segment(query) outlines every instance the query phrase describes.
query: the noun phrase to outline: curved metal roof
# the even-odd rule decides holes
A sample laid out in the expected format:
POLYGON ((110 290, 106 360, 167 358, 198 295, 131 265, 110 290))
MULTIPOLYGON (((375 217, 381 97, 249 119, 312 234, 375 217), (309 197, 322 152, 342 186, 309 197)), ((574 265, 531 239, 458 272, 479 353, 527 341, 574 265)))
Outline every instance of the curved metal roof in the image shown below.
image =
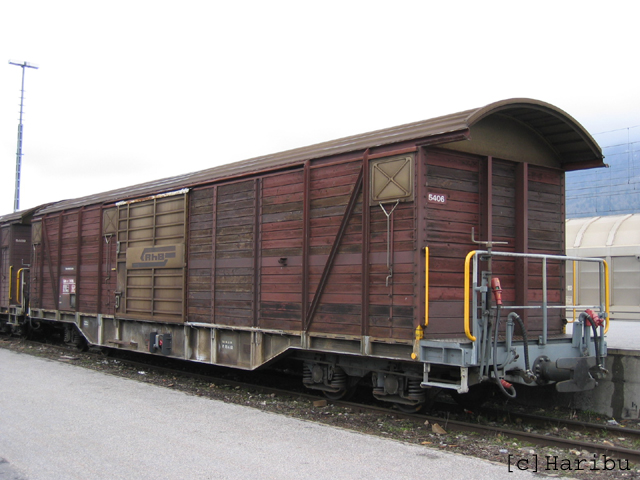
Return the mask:
POLYGON ((570 116, 561 110, 547 103, 529 99, 510 99, 490 104, 484 107, 335 140, 220 166, 209 169, 150 182, 71 200, 63 200, 42 209, 39 214, 80 207, 85 205, 104 204, 161 193, 208 183, 227 178, 249 175, 257 172, 301 165, 308 160, 360 151, 407 141, 418 141, 434 145, 463 140, 469 137, 470 128, 486 117, 493 115, 505 116, 531 130, 556 152, 563 168, 569 170, 604 166, 600 147, 584 128, 570 116))
POLYGON ((498 115, 507 116, 536 132, 558 155, 565 170, 574 170, 604 166, 602 150, 590 134, 571 116, 553 105, 540 101, 528 99, 511 99, 493 103, 475 111, 466 119, 470 127, 489 115, 498 115))
POLYGON ((581 251, 590 250, 589 255, 597 255, 593 252, 599 251, 603 252, 609 249, 625 247, 634 247, 634 251, 640 253, 640 214, 627 214, 625 215, 615 215, 568 219, 566 223, 566 248, 577 254, 581 251))

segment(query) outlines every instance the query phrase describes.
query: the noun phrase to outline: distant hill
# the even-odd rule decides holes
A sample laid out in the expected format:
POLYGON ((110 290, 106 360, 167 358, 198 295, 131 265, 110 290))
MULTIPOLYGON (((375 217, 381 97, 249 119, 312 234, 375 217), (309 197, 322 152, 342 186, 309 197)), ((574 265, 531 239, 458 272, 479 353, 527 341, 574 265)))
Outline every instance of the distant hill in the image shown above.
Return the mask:
POLYGON ((640 213, 640 126, 636 126, 593 135, 602 147, 606 162, 611 167, 606 169, 597 169, 568 172, 566 176, 566 218, 573 218, 634 213, 640 213))

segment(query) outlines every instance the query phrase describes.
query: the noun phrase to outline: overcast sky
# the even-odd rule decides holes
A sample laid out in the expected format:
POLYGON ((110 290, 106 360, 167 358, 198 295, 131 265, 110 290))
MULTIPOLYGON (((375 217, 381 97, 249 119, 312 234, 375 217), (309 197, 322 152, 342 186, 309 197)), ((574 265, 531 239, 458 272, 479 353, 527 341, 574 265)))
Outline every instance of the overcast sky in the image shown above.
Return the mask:
POLYGON ((0 214, 12 212, 21 69, 8 63, 9 59, 37 63, 39 70, 26 70, 21 208, 85 195, 356 134, 478 107, 506 98, 527 97, 545 101, 567 111, 593 134, 640 124, 640 91, 638 87, 638 23, 640 2, 594 1, 370 1, 161 1, 21 0, 1 3, 0 14, 0 214))

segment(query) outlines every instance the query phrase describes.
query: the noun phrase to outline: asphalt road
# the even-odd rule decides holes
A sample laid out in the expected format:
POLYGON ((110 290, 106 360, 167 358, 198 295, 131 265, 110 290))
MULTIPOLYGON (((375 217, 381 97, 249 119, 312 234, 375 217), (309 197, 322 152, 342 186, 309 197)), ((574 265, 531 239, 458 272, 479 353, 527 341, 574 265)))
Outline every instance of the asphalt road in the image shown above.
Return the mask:
POLYGON ((194 396, 57 362, 0 349, 0 457, 9 463, 0 464, 0 479, 22 480, 79 479, 287 479, 315 479, 350 480, 440 478, 450 480, 489 479, 493 480, 533 478, 530 472, 508 472, 507 466, 428 448, 362 434, 194 396))

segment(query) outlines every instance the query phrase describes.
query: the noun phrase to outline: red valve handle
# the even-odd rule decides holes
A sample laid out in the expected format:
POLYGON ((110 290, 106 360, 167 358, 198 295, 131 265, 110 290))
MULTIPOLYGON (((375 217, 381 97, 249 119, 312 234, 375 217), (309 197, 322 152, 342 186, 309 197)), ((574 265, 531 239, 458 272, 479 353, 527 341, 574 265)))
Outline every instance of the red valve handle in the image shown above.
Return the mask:
POLYGON ((501 306, 503 304, 502 301, 502 291, 499 278, 495 277, 492 277, 491 282, 491 286, 495 298, 496 304, 501 306))
MULTIPOLYGON (((595 325, 599 327, 604 325, 604 320, 599 317, 592 309, 586 309, 585 312, 593 321, 595 325)), ((587 326, 591 326, 590 322, 587 318, 585 323, 587 326)))

